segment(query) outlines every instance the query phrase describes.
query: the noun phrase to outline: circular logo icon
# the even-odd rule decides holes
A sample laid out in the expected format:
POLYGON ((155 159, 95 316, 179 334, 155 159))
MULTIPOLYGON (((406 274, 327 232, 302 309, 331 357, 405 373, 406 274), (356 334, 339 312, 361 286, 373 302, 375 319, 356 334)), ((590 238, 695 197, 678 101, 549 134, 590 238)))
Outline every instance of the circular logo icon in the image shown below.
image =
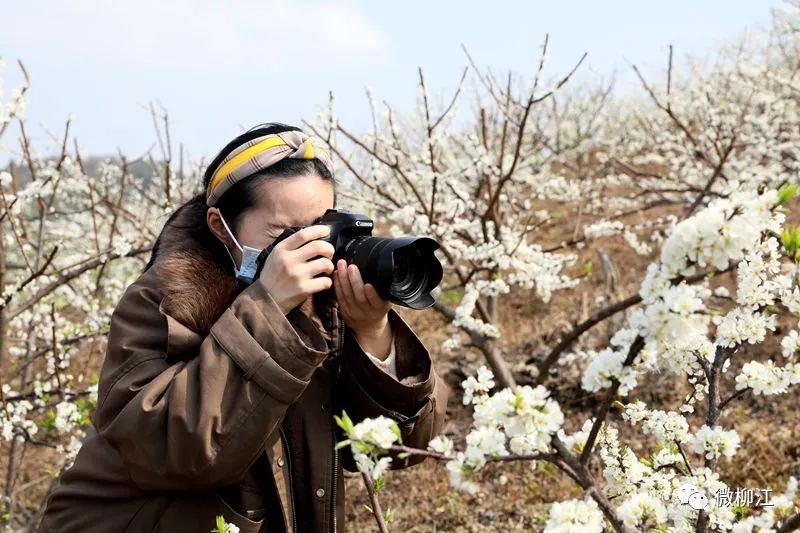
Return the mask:
POLYGON ((681 504, 688 505, 693 509, 698 511, 707 509, 709 503, 708 499, 704 492, 694 485, 690 484, 683 484, 673 492, 673 498, 676 498, 681 504))

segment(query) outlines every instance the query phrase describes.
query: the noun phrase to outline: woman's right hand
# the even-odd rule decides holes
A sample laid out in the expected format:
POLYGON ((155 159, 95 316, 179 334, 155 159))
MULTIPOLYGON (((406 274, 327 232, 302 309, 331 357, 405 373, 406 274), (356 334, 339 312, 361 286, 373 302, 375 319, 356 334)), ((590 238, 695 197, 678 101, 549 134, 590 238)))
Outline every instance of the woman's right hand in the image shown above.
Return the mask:
POLYGON ((335 252, 334 246, 326 241, 318 240, 329 235, 330 227, 326 225, 312 225, 299 230, 277 244, 270 253, 265 262, 260 275, 270 294, 285 314, 304 301, 312 294, 330 288, 334 282, 330 276, 334 269, 332 259, 335 252), (317 277, 321 272, 328 275, 317 277))

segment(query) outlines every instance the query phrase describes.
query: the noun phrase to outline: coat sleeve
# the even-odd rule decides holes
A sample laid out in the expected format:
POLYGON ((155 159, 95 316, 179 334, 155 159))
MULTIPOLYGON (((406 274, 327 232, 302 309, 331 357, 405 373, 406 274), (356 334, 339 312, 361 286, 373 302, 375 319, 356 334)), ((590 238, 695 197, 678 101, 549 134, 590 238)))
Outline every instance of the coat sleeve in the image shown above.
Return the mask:
MULTIPOLYGON (((355 423, 381 415, 394 419, 400 426, 403 445, 425 449, 429 441, 441 432, 444 421, 448 399, 451 391, 434 369, 429 352, 421 340, 393 307, 388 316, 395 338, 396 364, 397 377, 392 376, 372 360, 358 343, 355 337, 346 330, 342 354, 342 365, 337 385, 339 402, 336 407, 337 412, 344 410, 355 423)), ((397 454, 391 454, 393 458, 391 469, 397 469, 415 465, 423 461, 424 456, 410 456, 404 459, 397 458, 397 454)), ((342 466, 352 472, 357 471, 349 446, 341 449, 342 466)), ((339 430, 339 440, 345 439, 344 435, 339 430)))
POLYGON ((134 483, 144 489, 155 490, 200 489, 232 483, 242 478, 263 448, 269 436, 280 427, 286 410, 301 394, 328 352, 322 334, 313 339, 314 347, 305 344, 259 279, 237 296, 193 353, 178 361, 170 361, 167 352, 170 318, 159 311, 160 293, 154 289, 135 284, 128 289, 112 315, 106 358, 99 385, 98 405, 94 421, 98 431, 120 454, 134 483))

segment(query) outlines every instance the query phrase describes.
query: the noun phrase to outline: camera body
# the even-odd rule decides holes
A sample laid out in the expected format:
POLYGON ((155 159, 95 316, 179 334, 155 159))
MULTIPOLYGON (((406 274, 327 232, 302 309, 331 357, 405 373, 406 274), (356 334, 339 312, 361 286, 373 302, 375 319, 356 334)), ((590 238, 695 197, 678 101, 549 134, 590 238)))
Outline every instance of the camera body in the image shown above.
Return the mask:
MULTIPOLYGON (((328 209, 324 214, 313 221, 311 225, 327 225, 331 228, 328 236, 320 239, 334 245, 335 252, 332 260, 334 264, 340 259, 346 249, 348 243, 353 243, 352 239, 359 236, 371 236, 373 227, 373 221, 364 215, 346 212, 335 209, 328 209)), ((257 259, 257 267, 256 278, 259 275, 268 256, 277 244, 291 235, 307 226, 292 226, 287 228, 266 248, 260 253, 257 259)))
MULTIPOLYGON (((413 309, 425 309, 435 302, 430 293, 441 281, 443 273, 441 264, 432 252, 440 246, 434 239, 426 237, 403 236, 396 238, 372 237, 374 222, 366 215, 329 208, 322 216, 317 218, 311 225, 327 225, 331 228, 328 236, 320 239, 329 242, 334 248, 333 264, 340 259, 357 265, 365 283, 371 283, 383 298, 413 309)), ((277 244, 305 226, 293 226, 286 229, 266 248, 257 257, 256 279, 259 275, 267 258, 277 244)), ((320 296, 333 297, 334 291, 332 287, 323 292, 330 294, 320 296)))

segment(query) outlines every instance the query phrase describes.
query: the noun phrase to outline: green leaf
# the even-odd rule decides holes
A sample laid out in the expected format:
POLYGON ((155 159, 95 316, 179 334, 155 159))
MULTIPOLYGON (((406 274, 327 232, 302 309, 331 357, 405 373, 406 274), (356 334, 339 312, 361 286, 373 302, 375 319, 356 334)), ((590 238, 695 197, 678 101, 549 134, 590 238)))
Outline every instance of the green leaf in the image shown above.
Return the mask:
POLYGON ((794 255, 797 250, 797 244, 796 231, 792 228, 785 228, 780 235, 781 241, 784 247, 790 255, 794 255))
POLYGON ((350 418, 345 411, 342 411, 342 416, 333 415, 337 425, 342 428, 346 435, 350 436, 354 428, 354 424, 350 418))
POLYGON ((355 452, 367 454, 372 454, 374 450, 375 446, 368 442, 357 440, 353 440, 351 444, 353 447, 355 452))
POLYGON ((675 442, 669 442, 666 446, 667 449, 673 454, 679 454, 680 450, 678 446, 675 442))
POLYGON ((524 401, 524 399, 521 393, 516 393, 515 396, 514 406, 515 410, 519 410, 523 405, 524 401))
POLYGON ((464 288, 454 288, 443 293, 442 298, 444 304, 451 305, 456 305, 463 299, 464 295, 464 288))
POLYGON ((737 519, 741 519, 749 514, 749 508, 745 505, 733 505, 731 509, 737 519))
POLYGON ((44 417, 37 422, 39 429, 46 433, 49 433, 55 429, 56 414, 54 409, 49 409, 46 413, 44 417))
POLYGON ((227 533, 227 524, 222 515, 216 515, 216 527, 210 531, 212 533, 227 533))
POLYGON ((91 424, 91 415, 95 408, 95 402, 91 399, 87 397, 82 398, 78 398, 75 402, 80 418, 77 424, 80 426, 87 426, 91 424))
POLYGON ((346 439, 337 443, 335 449, 338 450, 345 447, 350 445, 351 444, 351 440, 350 439, 346 439))
POLYGON ((779 205, 784 205, 789 201, 796 196, 798 189, 798 184, 787 184, 780 188, 778 192, 779 194, 779 200, 778 198, 779 205))

